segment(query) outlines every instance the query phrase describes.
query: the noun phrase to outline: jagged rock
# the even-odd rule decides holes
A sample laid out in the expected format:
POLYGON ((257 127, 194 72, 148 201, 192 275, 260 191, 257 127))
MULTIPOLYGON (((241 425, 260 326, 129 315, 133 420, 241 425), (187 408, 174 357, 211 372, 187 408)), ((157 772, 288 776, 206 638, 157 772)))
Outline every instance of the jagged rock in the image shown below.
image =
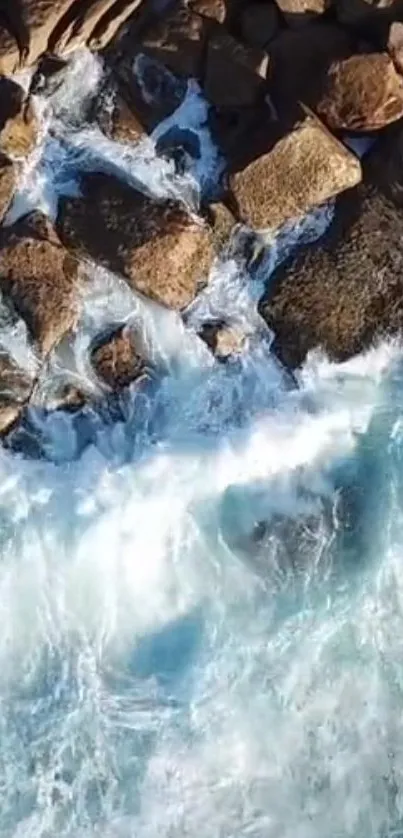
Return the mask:
POLYGON ((20 49, 16 38, 0 20, 0 74, 11 75, 17 71, 21 58, 20 49))
POLYGON ((99 21, 90 36, 87 43, 90 49, 95 50, 101 50, 106 46, 118 35, 119 31, 128 21, 130 17, 140 6, 143 0, 131 0, 131 3, 127 1, 123 4, 120 2, 114 4, 99 21))
POLYGON ((332 4, 332 0, 274 0, 283 14, 287 22, 291 26, 300 26, 310 22, 312 19, 324 14, 329 9, 332 4))
POLYGON ((152 59, 140 53, 135 59, 135 72, 133 72, 133 60, 130 56, 116 63, 114 75, 117 81, 117 87, 124 87, 124 97, 130 108, 138 117, 141 123, 149 134, 164 119, 173 113, 182 102, 186 94, 187 88, 187 79, 177 77, 157 61, 152 59))
POLYGON ((390 27, 388 35, 387 48, 397 70, 403 74, 403 23, 399 22, 394 22, 390 27))
POLYGON ((95 341, 90 353, 92 365, 99 379, 111 389, 116 391, 126 387, 134 381, 147 374, 147 365, 136 344, 135 336, 132 330, 121 327, 95 341))
POLYGON ((402 0, 335 0, 335 6, 337 15, 340 21, 344 24, 356 26, 371 24, 377 26, 384 21, 390 21, 397 18, 402 11, 403 7, 402 0))
POLYGON ((290 133, 277 142, 273 149, 250 164, 231 179, 232 192, 237 204, 240 219, 255 229, 277 229, 287 221, 301 217, 314 207, 343 191, 356 185, 361 180, 361 169, 359 160, 331 135, 313 115, 307 115, 290 133))
POLYGON ((18 314, 25 322, 39 353, 46 355, 68 330, 73 327, 76 318, 77 288, 77 262, 62 246, 49 221, 40 213, 33 213, 0 232, 0 290, 9 296, 18 314))
POLYGON ((211 19, 215 20, 219 23, 224 23, 227 12, 227 6, 225 0, 189 0, 188 5, 192 11, 211 19))
POLYGON ((221 361, 225 361, 232 357, 241 353, 244 347, 246 337, 245 333, 240 327, 226 323, 225 321, 220 320, 212 322, 205 323, 200 330, 199 335, 209 348, 217 359, 221 361))
POLYGON ((373 53, 353 56, 345 60, 335 62, 328 71, 324 93, 316 107, 317 112, 333 131, 357 131, 368 132, 378 130, 399 119, 403 114, 403 80, 398 74, 390 57, 385 53, 373 53))
POLYGON ((50 96, 54 94, 64 82, 66 69, 70 66, 68 61, 60 57, 50 53, 46 53, 40 58, 35 72, 32 78, 30 89, 30 94, 40 94, 50 96))
POLYGON ((26 371, 21 369, 5 349, 1 346, 0 351, 0 434, 5 434, 16 421, 24 405, 28 401, 33 385, 33 379, 26 371))
POLYGON ((264 100, 253 106, 240 108, 211 108, 209 114, 209 126, 213 138, 226 160, 226 167, 228 172, 234 172, 242 169, 249 163, 271 148, 284 132, 284 124, 277 119, 273 110, 267 102, 264 100))
POLYGON ((8 78, 0 76, 0 151, 12 157, 23 157, 29 154, 36 142, 38 126, 34 109, 30 98, 20 85, 8 78))
POLYGON ((218 107, 238 107, 254 105, 264 95, 265 85, 268 69, 268 57, 266 53, 257 48, 243 45, 229 34, 217 27, 214 33, 209 39, 207 51, 206 68, 204 83, 204 92, 211 103, 218 107))
POLYGON ((212 230, 212 236, 215 249, 219 254, 228 244, 233 228, 236 223, 236 220, 230 210, 222 202, 218 202, 209 206, 208 209, 209 220, 212 230))
POLYGON ((110 138, 125 143, 137 143, 146 134, 146 130, 141 120, 118 92, 112 94, 112 101, 109 100, 109 92, 106 90, 106 97, 101 95, 95 104, 95 111, 94 115, 97 122, 102 131, 110 138))
POLYGON ((328 69, 333 61, 347 57, 354 51, 354 36, 335 23, 319 22, 308 25, 301 30, 285 30, 269 44, 270 76, 269 91, 277 110, 280 114, 288 112, 291 104, 302 101, 312 107, 320 93, 328 69))
POLYGON ((169 11, 157 19, 155 23, 147 28, 138 45, 138 50, 151 58, 158 61, 178 76, 201 78, 203 74, 203 65, 207 39, 213 22, 206 18, 193 12, 184 6, 179 6, 169 11))
POLYGON ((242 9, 240 17, 240 27, 242 38, 249 45, 261 48, 265 48, 273 39, 278 33, 280 24, 278 10, 274 3, 267 0, 254 1, 249 3, 242 9))
POLYGON ((303 247, 272 275, 266 295, 260 305, 260 312, 275 334, 274 349, 283 362, 292 368, 300 365, 310 350, 321 347, 336 361, 343 361, 366 348, 378 337, 401 333, 403 326, 403 211, 398 208, 373 185, 365 183, 339 197, 335 217, 330 227, 318 243, 303 247))
POLYGON ((16 166, 11 160, 4 155, 0 153, 0 225, 10 205, 16 185, 16 166))
POLYGON ((91 46, 95 47, 95 39, 97 43, 96 48, 101 48, 113 37, 117 30, 130 16, 143 0, 132 0, 132 2, 116 3, 116 0, 80 0, 79 4, 72 2, 66 13, 60 20, 54 30, 49 42, 49 47, 56 52, 76 49, 90 42, 91 46))
POLYGON ((63 242, 78 255, 98 262, 124 277, 135 290, 161 303, 180 310, 194 298, 200 281, 206 278, 213 256, 211 237, 207 227, 188 215, 182 206, 170 200, 154 200, 112 176, 100 173, 82 175, 80 187, 82 198, 61 198, 59 205, 57 228, 63 242))

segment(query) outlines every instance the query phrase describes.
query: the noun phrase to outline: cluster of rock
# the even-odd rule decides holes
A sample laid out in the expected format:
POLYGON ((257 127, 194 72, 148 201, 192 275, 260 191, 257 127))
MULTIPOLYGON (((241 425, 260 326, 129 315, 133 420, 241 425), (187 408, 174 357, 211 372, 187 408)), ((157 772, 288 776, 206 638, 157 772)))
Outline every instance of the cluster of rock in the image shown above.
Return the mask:
MULTIPOLYGON (((248 225, 259 241, 332 198, 337 198, 334 221, 321 242, 305 246, 278 268, 260 305, 260 312, 275 333, 275 350, 289 367, 298 366, 311 348, 322 345, 333 358, 343 359, 367 346, 379 335, 399 332, 403 324, 402 268, 403 264, 403 0, 194 0, 170 3, 162 10, 149 0, 57 0, 8 0, 0 8, 0 292, 25 322, 40 362, 76 326, 79 295, 79 272, 90 261, 105 266, 125 279, 136 292, 182 312, 207 280, 211 266, 236 224, 248 225), (63 75, 69 52, 82 45, 103 52, 108 82, 116 92, 112 111, 95 102, 90 115, 107 134, 118 141, 136 143, 179 105, 186 94, 186 80, 197 79, 209 104, 209 128, 227 163, 221 181, 197 217, 173 200, 153 199, 109 173, 83 173, 78 197, 61 197, 55 224, 36 212, 9 226, 1 225, 11 204, 23 160, 34 148, 39 128, 31 95, 48 78, 63 75), (345 137, 375 136, 377 145, 362 164, 345 137), (37 68, 28 94, 9 76, 24 67, 37 68), (146 84, 140 82, 133 68, 144 62, 146 84), (147 85, 161 94, 147 96, 147 85)), ((133 334, 119 328, 93 348, 91 360, 106 388, 121 387, 144 375, 145 363, 133 334)), ((7 430, 29 400, 35 384, 5 352, 0 357, 0 430, 7 430)), ((242 347, 242 336, 234 335, 222 321, 206 325, 200 337, 223 360, 242 347)))

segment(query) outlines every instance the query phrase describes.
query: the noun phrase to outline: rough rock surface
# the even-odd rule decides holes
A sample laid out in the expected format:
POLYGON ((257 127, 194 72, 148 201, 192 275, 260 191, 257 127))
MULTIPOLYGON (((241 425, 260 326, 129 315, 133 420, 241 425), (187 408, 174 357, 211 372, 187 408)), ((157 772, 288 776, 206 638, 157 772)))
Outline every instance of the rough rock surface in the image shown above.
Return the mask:
POLYGON ((136 345, 136 341, 132 330, 122 327, 97 340, 94 344, 91 351, 91 363, 99 379, 114 391, 122 389, 146 374, 146 363, 136 345))
POLYGON ((170 200, 157 201, 132 188, 111 175, 99 174, 83 175, 81 182, 82 198, 65 198, 60 201, 57 228, 61 239, 67 246, 80 256, 100 263, 123 276, 135 290, 165 305, 179 309, 187 305, 196 294, 199 282, 206 279, 213 256, 211 238, 208 227, 191 218, 180 205, 170 200))
POLYGON ((32 150, 36 142, 38 125, 34 109, 30 97, 27 97, 22 87, 10 79, 0 76, 0 151, 10 156, 24 157, 32 150))
POLYGON ((217 359, 221 361, 225 361, 232 357, 240 354, 244 346, 246 337, 244 331, 238 326, 232 325, 222 321, 216 321, 204 324, 199 333, 199 335, 209 348, 217 359))
POLYGON ((16 184, 16 166, 11 160, 4 155, 0 153, 0 224, 3 219, 8 209, 11 202, 16 184))
POLYGON ((139 51, 160 62, 174 73, 181 76, 200 78, 203 73, 203 66, 206 44, 212 21, 193 12, 184 6, 180 5, 157 19, 153 26, 147 27, 139 45, 139 51))
POLYGON ((330 8, 331 0, 275 0, 279 8, 284 15, 287 22, 290 26, 300 26, 306 24, 312 19, 325 13, 330 8))
POLYGON ((233 229, 237 222, 229 208, 226 207, 224 203, 218 202, 208 207, 208 218, 212 231, 212 237, 215 249, 218 253, 222 252, 228 243, 233 229))
POLYGON ((95 103, 94 112, 94 117, 102 131, 110 138, 117 141, 130 144, 136 143, 144 137, 146 130, 141 120, 135 113, 133 108, 129 106, 119 92, 112 93, 112 102, 109 98, 109 91, 106 91, 106 98, 102 94, 95 103))
POLYGON ((77 262, 61 245, 48 220, 38 212, 22 219, 11 227, 3 229, 0 234, 0 290, 10 297, 16 310, 25 322, 39 353, 46 355, 68 330, 73 327, 76 317, 77 289, 77 262))
POLYGON ((95 50, 101 50, 114 39, 133 13, 140 7, 142 0, 127 0, 123 3, 118 0, 100 19, 90 35, 87 43, 90 49, 95 50))
POLYGON ((403 22, 394 22, 390 27, 388 35, 387 48, 390 55, 399 73, 403 74, 403 22))
POLYGON ((191 10, 192 11, 221 23, 225 22, 227 11, 227 5, 225 0, 189 0, 188 5, 191 10))
POLYGON ((403 116, 403 79, 398 74, 390 57, 385 53, 373 53, 353 56, 345 60, 335 62, 328 71, 324 93, 316 107, 318 113, 333 131, 357 131, 368 132, 378 130, 395 121, 403 116))
POLYGON ((308 115, 291 132, 280 140, 271 151, 257 159, 243 170, 233 176, 231 183, 240 218, 255 229, 277 229, 287 221, 301 217, 309 210, 341 192, 356 185, 361 180, 361 167, 358 159, 331 135, 315 117, 308 115))
POLYGON ((260 306, 261 313, 276 336, 274 347, 281 360, 291 367, 299 366, 311 349, 322 347, 335 361, 343 361, 370 345, 375 338, 401 332, 403 325, 403 212, 377 189, 367 184, 360 184, 357 188, 339 198, 335 218, 329 229, 318 243, 303 247, 272 275, 267 293, 260 306))
POLYGON ((4 348, 0 348, 0 435, 8 431, 18 418, 23 407, 29 399, 33 384, 33 380, 26 371, 22 370, 4 348))
POLYGON ((240 107, 254 105, 264 94, 268 68, 268 57, 266 53, 254 47, 245 46, 230 35, 217 28, 216 32, 210 37, 207 50, 206 71, 204 82, 204 90, 207 97, 212 104, 219 107, 240 107))

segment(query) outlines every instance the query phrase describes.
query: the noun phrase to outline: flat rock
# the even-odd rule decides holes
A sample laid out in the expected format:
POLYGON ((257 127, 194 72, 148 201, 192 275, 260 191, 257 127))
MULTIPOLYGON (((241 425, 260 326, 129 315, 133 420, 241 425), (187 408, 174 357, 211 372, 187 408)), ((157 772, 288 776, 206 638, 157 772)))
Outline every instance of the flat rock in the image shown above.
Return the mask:
POLYGON ((37 120, 31 99, 25 92, 22 87, 7 77, 0 76, 0 151, 12 157, 25 157, 31 152, 37 140, 38 126, 37 120))
POLYGON ((253 1, 246 5, 240 12, 240 28, 242 39, 249 45, 261 48, 265 48, 279 32, 280 24, 278 11, 276 5, 268 0, 253 1))
POLYGON ((151 58, 160 62, 175 74, 181 76, 199 78, 203 75, 204 58, 207 39, 213 21, 193 12, 185 6, 179 5, 158 18, 154 24, 147 27, 138 45, 139 50, 151 58))
POLYGON ((356 185, 361 180, 361 167, 358 159, 333 137, 313 115, 307 115, 292 131, 277 142, 272 150, 257 159, 231 178, 232 192, 237 204, 240 219, 255 229, 278 229, 287 221, 301 217, 314 207, 343 191, 356 185))
POLYGON ((286 20, 289 25, 298 27, 310 22, 312 19, 324 14, 331 6, 333 0, 274 0, 283 14, 286 20))
POLYGON ((324 91, 316 107, 316 111, 333 131, 356 131, 367 132, 379 130, 403 116, 403 80, 397 72, 391 59, 387 53, 373 53, 353 56, 347 59, 334 62, 328 71, 324 91))
POLYGON ((124 327, 120 327, 110 333, 95 340, 90 352, 92 366, 98 378, 112 390, 117 391, 126 387, 136 380, 143 377, 147 374, 147 366, 139 348, 136 344, 136 340, 133 330, 124 327))
POLYGON ((155 200, 136 190, 113 176, 100 173, 83 174, 81 181, 82 198, 60 198, 57 227, 61 240, 79 256, 101 263, 126 279, 133 289, 167 306, 180 309, 186 306, 194 297, 202 280, 206 280, 213 257, 211 236, 207 226, 189 216, 183 207, 170 200, 155 200))
POLYGON ((17 174, 16 165, 8 158, 4 155, 0 153, 0 225, 8 210, 15 190, 17 179, 17 174))
POLYGON ((266 295, 260 305, 260 312, 275 334, 274 350, 286 365, 293 368, 301 364, 310 350, 321 347, 333 360, 342 361, 367 348, 378 338, 402 332, 403 324, 403 211, 398 208, 372 184, 361 184, 354 190, 339 197, 334 221, 319 242, 303 247, 272 275, 266 295))
POLYGON ((257 48, 244 45, 220 28, 217 27, 208 42, 204 91, 210 102, 217 107, 240 107, 254 105, 264 95, 269 61, 267 53, 257 48))
POLYGON ((11 300, 18 314, 24 321, 39 353, 45 355, 58 343, 63 336, 75 324, 77 297, 77 262, 62 246, 46 217, 39 213, 34 213, 0 232, 1 259, 0 264, 0 288, 11 300))
POLYGON ((302 100, 307 105, 313 106, 322 89, 327 71, 333 61, 350 56, 354 50, 354 35, 337 24, 330 22, 317 22, 306 26, 302 29, 283 31, 269 43, 268 49, 270 64, 270 79, 269 92, 279 113, 288 112, 290 105, 302 100))

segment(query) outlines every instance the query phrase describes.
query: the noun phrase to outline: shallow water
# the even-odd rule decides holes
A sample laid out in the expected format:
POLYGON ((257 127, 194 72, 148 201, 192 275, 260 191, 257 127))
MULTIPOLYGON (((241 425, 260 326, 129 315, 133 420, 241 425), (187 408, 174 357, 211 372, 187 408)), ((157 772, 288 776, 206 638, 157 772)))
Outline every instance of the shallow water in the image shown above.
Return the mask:
MULTIPOLYGON (((383 344, 343 365, 333 365, 318 354, 308 358, 295 388, 270 354, 270 335, 255 311, 261 277, 250 278, 244 265, 230 260, 216 264, 209 287, 189 313, 187 330, 178 317, 139 301, 116 277, 94 267, 76 336, 49 360, 30 419, 30 433, 38 442, 41 458, 0 450, 0 622, 0 835, 9 838, 321 838, 403 836, 403 747, 402 714, 403 590, 402 557, 403 353, 397 344, 383 344), (145 389, 128 391, 118 403, 74 416, 42 411, 41 398, 56 378, 75 380, 100 395, 88 362, 88 342, 113 318, 140 328, 159 373, 145 389), (193 330, 207 317, 224 312, 248 327, 248 343, 241 359, 225 366, 215 363, 193 330)), ((159 194, 173 190, 186 201, 203 188, 199 170, 178 176, 166 161, 157 158, 151 141, 135 151, 102 141, 89 127, 68 128, 68 115, 81 104, 76 89, 84 67, 91 91, 103 69, 85 54, 78 57, 71 84, 43 117, 50 130, 25 171, 10 218, 32 205, 56 207, 58 191, 73 188, 76 169, 99 161, 159 194)), ((301 235, 319 235, 332 214, 330 206, 273 243, 263 270, 267 272, 301 235)), ((34 363, 22 327, 0 320, 0 339, 26 364, 34 363)), ((215 158, 205 136, 206 166, 215 158)))

